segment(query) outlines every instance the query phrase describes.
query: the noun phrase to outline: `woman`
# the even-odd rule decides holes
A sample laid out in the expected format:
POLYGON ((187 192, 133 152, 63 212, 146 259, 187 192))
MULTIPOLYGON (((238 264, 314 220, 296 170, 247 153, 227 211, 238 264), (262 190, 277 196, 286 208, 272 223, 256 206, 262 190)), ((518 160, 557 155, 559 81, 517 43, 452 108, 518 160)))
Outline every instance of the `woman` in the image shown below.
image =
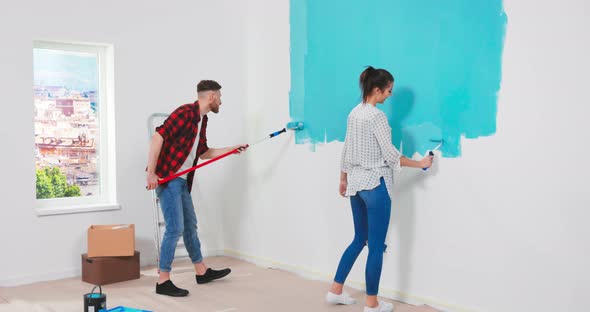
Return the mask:
POLYGON ((376 107, 392 95, 394 78, 387 70, 369 67, 360 74, 360 87, 362 91, 363 101, 352 110, 348 117, 346 138, 342 155, 339 192, 342 196, 350 197, 355 231, 354 239, 342 256, 331 288, 326 297, 327 302, 335 304, 355 304, 356 300, 343 291, 343 285, 357 257, 368 242, 369 252, 366 267, 366 301, 365 312, 380 312, 393 311, 392 304, 377 299, 385 245, 385 240, 390 218, 393 177, 393 170, 400 171, 403 166, 418 168, 429 168, 432 163, 432 156, 428 156, 419 161, 412 160, 403 156, 392 144, 391 131, 386 115, 376 107))

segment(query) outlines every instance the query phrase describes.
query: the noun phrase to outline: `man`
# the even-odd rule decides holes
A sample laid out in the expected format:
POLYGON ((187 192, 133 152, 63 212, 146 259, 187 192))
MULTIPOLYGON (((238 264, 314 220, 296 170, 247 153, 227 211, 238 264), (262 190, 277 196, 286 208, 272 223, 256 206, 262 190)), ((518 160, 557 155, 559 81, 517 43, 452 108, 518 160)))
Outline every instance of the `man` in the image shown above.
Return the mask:
POLYGON ((159 263, 159 280, 156 286, 156 293, 171 296, 187 296, 189 292, 174 285, 170 279, 171 266, 178 240, 182 235, 184 243, 195 269, 197 283, 202 284, 224 277, 230 273, 231 269, 215 270, 207 267, 202 258, 200 243, 197 233, 197 220, 190 193, 194 176, 194 171, 172 180, 158 187, 158 180, 189 168, 195 166, 199 158, 208 159, 216 157, 237 148, 239 152, 246 150, 248 145, 240 145, 222 148, 211 148, 207 146, 206 130, 208 118, 206 114, 210 112, 218 113, 221 105, 221 86, 213 80, 204 80, 199 82, 197 86, 198 100, 191 104, 186 104, 179 107, 158 127, 152 137, 148 156, 147 177, 148 189, 156 189, 166 224, 165 233, 162 242, 159 263))

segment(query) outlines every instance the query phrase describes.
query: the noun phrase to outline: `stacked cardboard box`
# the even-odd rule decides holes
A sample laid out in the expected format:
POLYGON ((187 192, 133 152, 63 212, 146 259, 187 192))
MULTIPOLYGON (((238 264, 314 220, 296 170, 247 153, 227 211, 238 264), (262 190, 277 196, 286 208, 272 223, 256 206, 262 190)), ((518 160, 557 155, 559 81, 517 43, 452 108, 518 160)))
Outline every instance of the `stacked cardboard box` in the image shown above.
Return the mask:
POLYGON ((117 224, 115 225, 91 225, 88 230, 87 238, 88 244, 88 254, 82 254, 82 281, 96 285, 104 285, 112 283, 136 279, 140 277, 139 252, 135 250, 135 229, 133 224, 117 224))

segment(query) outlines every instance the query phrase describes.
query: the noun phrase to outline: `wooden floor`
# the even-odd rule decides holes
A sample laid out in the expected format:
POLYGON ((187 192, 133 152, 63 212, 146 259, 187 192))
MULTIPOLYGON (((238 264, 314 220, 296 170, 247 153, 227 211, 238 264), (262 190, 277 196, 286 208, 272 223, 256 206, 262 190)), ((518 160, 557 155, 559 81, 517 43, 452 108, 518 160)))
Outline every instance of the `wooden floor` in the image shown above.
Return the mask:
MULTIPOLYGON (((107 307, 124 306, 139 309, 167 312, 198 311, 208 312, 283 311, 336 311, 340 312, 363 311, 364 299, 364 292, 352 289, 346 290, 360 302, 350 306, 332 306, 324 303, 324 295, 329 287, 329 283, 305 279, 297 275, 280 270, 259 267, 247 262, 229 257, 212 257, 205 260, 211 268, 231 267, 232 272, 227 278, 203 285, 196 284, 194 273, 188 269, 192 267, 188 260, 175 262, 174 269, 182 272, 172 274, 172 279, 177 286, 190 290, 189 297, 176 298, 154 294, 157 280, 154 268, 143 269, 141 279, 103 286, 103 292, 107 294, 107 307)), ((83 294, 90 292, 92 285, 82 282, 78 277, 15 287, 0 288, 0 311, 49 312, 83 311, 83 294)), ((417 307, 393 301, 396 312, 435 312, 436 310, 426 306, 417 307)))

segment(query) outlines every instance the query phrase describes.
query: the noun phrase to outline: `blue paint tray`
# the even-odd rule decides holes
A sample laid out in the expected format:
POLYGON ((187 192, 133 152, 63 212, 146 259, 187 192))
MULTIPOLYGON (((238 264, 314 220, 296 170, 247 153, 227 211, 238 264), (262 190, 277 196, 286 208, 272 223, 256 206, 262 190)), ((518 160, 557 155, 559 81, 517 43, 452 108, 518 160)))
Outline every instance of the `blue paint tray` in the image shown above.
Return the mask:
POLYGON ((105 310, 104 309, 99 311, 100 312, 152 312, 154 311, 130 308, 122 306, 119 306, 111 309, 105 310))

